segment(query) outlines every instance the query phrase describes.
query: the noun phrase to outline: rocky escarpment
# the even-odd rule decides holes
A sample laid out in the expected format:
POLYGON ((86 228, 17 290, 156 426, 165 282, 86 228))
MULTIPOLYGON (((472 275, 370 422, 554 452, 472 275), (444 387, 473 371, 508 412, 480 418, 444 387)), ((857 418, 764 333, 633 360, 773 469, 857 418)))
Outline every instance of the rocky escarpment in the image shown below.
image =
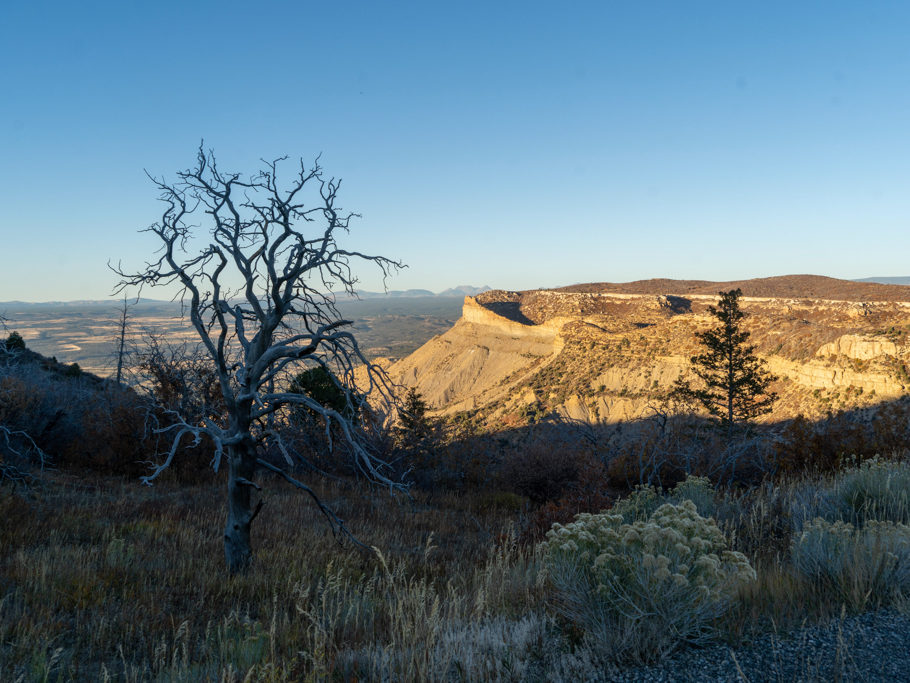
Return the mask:
POLYGON ((522 370, 529 371, 559 354, 563 344, 558 324, 533 325, 517 322, 477 303, 471 296, 465 298, 463 314, 451 330, 432 339, 408 357, 392 365, 389 371, 394 380, 417 388, 432 407, 447 412, 469 409, 504 398, 510 389, 502 380, 522 370))
MULTIPOLYGON (((700 293, 677 294, 671 287, 660 293, 562 291, 492 292, 465 299, 462 317, 454 327, 387 369, 393 379, 420 391, 433 409, 442 414, 478 410, 490 425, 520 423, 554 411, 576 419, 594 422, 613 422, 641 417, 656 407, 673 383, 688 372, 690 357, 699 350, 696 333, 715 324, 707 309, 717 297, 700 293)), ((857 301, 787 297, 743 297, 742 305, 753 344, 778 379, 774 388, 782 396, 769 420, 801 414, 820 415, 842 408, 864 407, 903 396, 910 388, 910 342, 910 304, 902 301, 857 301)))

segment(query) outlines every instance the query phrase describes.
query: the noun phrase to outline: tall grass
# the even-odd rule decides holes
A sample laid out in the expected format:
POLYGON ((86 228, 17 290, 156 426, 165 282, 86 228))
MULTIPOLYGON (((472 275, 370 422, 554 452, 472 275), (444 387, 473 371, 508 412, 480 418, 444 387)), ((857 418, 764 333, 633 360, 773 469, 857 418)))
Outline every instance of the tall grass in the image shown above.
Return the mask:
MULTIPOLYGON (((88 482, 53 472, 31 490, 0 485, 0 681, 351 680, 574 680, 591 678, 618 659, 625 644, 590 644, 566 619, 552 614, 553 594, 540 549, 520 543, 522 515, 490 503, 491 495, 470 492, 398 501, 345 482, 321 483, 319 490, 359 538, 377 549, 365 550, 335 541, 314 509, 280 481, 266 481, 266 503, 253 531, 257 561, 251 573, 229 579, 222 564, 222 483, 188 487, 166 484, 148 490, 131 481, 95 478, 88 482)), ((704 482, 690 482, 667 493, 654 491, 615 510, 646 519, 662 504, 694 500, 700 515, 714 518, 727 546, 743 550, 757 572, 757 580, 742 586, 711 624, 712 636, 735 643, 739 638, 885 604, 906 606, 909 555, 900 532, 877 533, 904 524, 908 464, 890 462, 850 469, 835 476, 791 479, 742 491, 714 491, 704 482), (850 549, 832 550, 827 530, 840 522, 850 549)))
POLYGON ((111 479, 89 488, 60 477, 29 493, 0 487, 0 680, 80 680, 110 677, 131 680, 243 679, 288 680, 328 678, 364 669, 377 676, 425 678, 445 662, 468 673, 481 664, 480 649, 467 643, 501 640, 500 651, 512 651, 513 621, 527 641, 547 625, 533 614, 538 590, 533 555, 516 545, 509 521, 501 511, 475 508, 470 498, 445 497, 433 508, 416 501, 397 501, 341 484, 325 485, 320 493, 335 504, 359 538, 383 550, 369 553, 335 541, 319 516, 293 492, 278 482, 267 482, 271 493, 256 526, 256 567, 247 575, 228 579, 223 566, 221 486, 145 488, 111 479), (500 544, 490 544, 490 534, 501 536, 500 544))

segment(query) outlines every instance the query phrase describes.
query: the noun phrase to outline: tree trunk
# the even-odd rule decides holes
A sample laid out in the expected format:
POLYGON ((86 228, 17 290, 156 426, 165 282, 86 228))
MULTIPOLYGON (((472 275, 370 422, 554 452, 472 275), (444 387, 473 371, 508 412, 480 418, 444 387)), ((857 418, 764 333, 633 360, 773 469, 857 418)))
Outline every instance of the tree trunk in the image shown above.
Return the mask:
POLYGON ((119 386, 122 381, 122 373, 124 361, 125 341, 125 336, 127 327, 129 308, 128 302, 125 295, 120 313, 119 328, 119 342, 118 357, 116 373, 116 382, 119 386))
POLYGON ((250 527, 261 506, 261 501, 254 511, 251 506, 253 485, 252 480, 255 468, 254 461, 242 446, 229 449, 228 500, 228 508, 224 539, 225 557, 229 573, 233 575, 245 572, 251 566, 253 557, 250 541, 250 527))

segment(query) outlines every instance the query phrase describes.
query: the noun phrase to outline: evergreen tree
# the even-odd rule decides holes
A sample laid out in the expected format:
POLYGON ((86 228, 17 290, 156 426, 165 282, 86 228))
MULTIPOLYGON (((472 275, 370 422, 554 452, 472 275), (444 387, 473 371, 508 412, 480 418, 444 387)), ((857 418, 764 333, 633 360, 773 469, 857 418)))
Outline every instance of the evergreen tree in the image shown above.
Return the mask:
POLYGON ((6 351, 21 351, 27 349, 23 338, 17 331, 13 331, 2 345, 6 351))
POLYGON ((692 370, 704 385, 694 389, 688 380, 678 379, 672 394, 678 398, 693 399, 699 403, 712 415, 721 419, 722 423, 730 427, 737 422, 745 421, 770 412, 778 396, 769 390, 769 385, 777 379, 764 368, 764 363, 754 353, 755 346, 747 344, 749 334, 740 327, 745 315, 738 306, 742 291, 737 289, 727 292, 720 292, 720 300, 717 306, 710 306, 709 311, 720 323, 717 328, 695 334, 706 351, 691 358, 692 370))
POLYGON ((399 424, 397 430, 405 440, 418 440, 428 435, 431 430, 430 420, 426 414, 428 407, 421 394, 413 388, 409 388, 399 412, 399 424))
MULTIPOLYGON (((356 423, 358 418, 358 410, 362 402, 362 398, 353 394, 349 397, 347 392, 333 373, 323 366, 319 365, 300 372, 292 379, 288 391, 292 393, 301 394, 309 397, 325 408, 332 410, 356 423)), ((296 412, 302 415, 308 415, 316 418, 318 413, 307 407, 299 407, 296 412)))

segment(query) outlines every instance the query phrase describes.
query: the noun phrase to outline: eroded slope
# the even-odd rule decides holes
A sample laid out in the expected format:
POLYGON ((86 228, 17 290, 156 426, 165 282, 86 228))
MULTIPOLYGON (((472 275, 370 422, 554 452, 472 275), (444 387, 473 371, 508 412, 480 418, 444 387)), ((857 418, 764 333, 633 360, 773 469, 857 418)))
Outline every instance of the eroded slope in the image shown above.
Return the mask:
POLYGON ((713 287, 715 292, 730 284, 755 292, 786 291, 786 297, 744 296, 741 306, 748 315, 745 323, 759 354, 779 378, 774 389, 782 396, 769 420, 796 415, 822 415, 831 410, 868 406, 903 396, 910 384, 909 366, 910 288, 797 276, 739 283, 680 283, 648 280, 635 291, 634 282, 611 291, 607 285, 524 292, 493 291, 465 299, 463 315, 454 327, 388 368, 392 378, 421 392, 433 408, 444 415, 466 410, 478 411, 490 426, 518 424, 553 411, 581 420, 613 422, 645 416, 689 366, 689 358, 699 350, 695 333, 715 325, 706 308, 717 298, 701 291, 713 287), (847 292, 854 286, 857 292, 853 299, 827 298, 847 292), (825 298, 798 295, 802 287, 825 298))

